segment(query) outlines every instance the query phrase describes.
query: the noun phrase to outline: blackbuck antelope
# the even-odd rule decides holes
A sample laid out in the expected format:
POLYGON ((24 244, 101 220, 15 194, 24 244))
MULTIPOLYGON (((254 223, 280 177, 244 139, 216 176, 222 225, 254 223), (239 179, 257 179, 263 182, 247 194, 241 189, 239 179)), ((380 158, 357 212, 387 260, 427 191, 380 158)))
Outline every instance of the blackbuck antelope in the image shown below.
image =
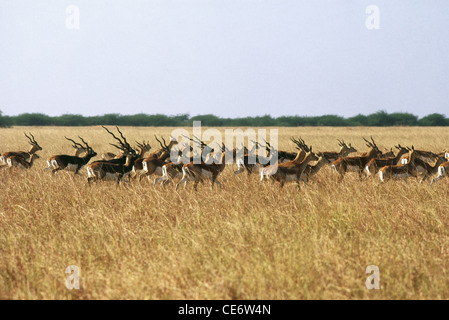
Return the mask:
POLYGON ((110 153, 103 153, 102 155, 102 159, 96 161, 101 161, 109 163, 113 163, 124 164, 126 161, 126 157, 129 151, 127 150, 133 150, 129 143, 127 141, 123 134, 120 130, 118 126, 116 126, 116 131, 120 134, 121 138, 117 137, 114 133, 104 126, 102 126, 106 131, 109 134, 118 142, 118 145, 113 143, 108 143, 112 146, 118 149, 119 153, 118 154, 110 153))
POLYGON ((295 181, 297 185, 298 189, 300 189, 300 182, 301 176, 306 168, 309 162, 318 160, 318 158, 312 151, 312 146, 307 153, 301 149, 299 150, 295 159, 290 161, 280 163, 263 168, 260 172, 261 178, 260 182, 262 182, 265 177, 280 182, 280 187, 282 188, 286 182, 291 182, 295 181))
POLYGON ((369 161, 365 168, 365 171, 368 176, 374 176, 379 170, 381 168, 388 165, 398 165, 403 155, 407 154, 410 151, 405 147, 401 147, 403 146, 399 145, 394 147, 398 149, 398 153, 395 157, 389 158, 374 158, 369 161))
POLYGON ((104 152, 106 153, 102 153, 101 158, 106 161, 114 159, 125 158, 126 158, 126 155, 123 153, 116 154, 111 152, 104 152))
MULTIPOLYGON (((413 145, 412 148, 414 151, 414 155, 416 159, 419 159, 426 162, 427 163, 435 163, 435 162, 439 156, 438 155, 430 151, 416 150, 413 145)), ((402 164, 406 164, 408 160, 406 159, 408 158, 404 158, 400 160, 402 164)), ((410 147, 409 150, 411 150, 410 147)))
MULTIPOLYGON (((272 157, 272 150, 271 145, 267 150, 267 145, 263 146, 258 142, 253 141, 253 146, 251 150, 247 150, 243 155, 243 157, 237 157, 236 162, 238 169, 234 174, 239 174, 246 170, 248 178, 252 173, 258 173, 260 166, 266 166, 269 164, 272 157), (258 153, 259 148, 263 148, 266 152, 266 156, 260 156, 256 153, 258 153)), ((278 161, 277 155, 279 153, 275 152, 276 157, 275 162, 276 164, 278 161)))
POLYGON ((447 161, 438 166, 438 175, 436 178, 432 179, 431 184, 432 184, 449 175, 449 162, 447 161))
MULTIPOLYGON (((169 182, 173 182, 176 177, 182 178, 182 168, 184 163, 182 162, 183 158, 183 153, 184 155, 188 148, 190 153, 194 150, 190 145, 185 145, 182 151, 180 148, 178 151, 178 159, 174 162, 169 161, 165 163, 162 167, 162 177, 156 178, 154 182, 155 184, 160 183, 164 185, 169 182)), ((193 154, 191 154, 188 160, 187 159, 188 163, 193 162, 193 154)), ((201 149, 201 154, 203 154, 204 149, 201 149)), ((210 152, 214 149, 210 148, 210 152)))
MULTIPOLYGON (((119 149, 124 156, 106 161, 102 160, 93 162, 86 167, 88 176, 87 180, 89 184, 93 181, 106 180, 114 180, 119 184, 122 179, 128 176, 131 172, 134 165, 134 161, 139 158, 139 154, 130 146, 125 137, 118 127, 116 128, 122 138, 119 138, 105 127, 103 127, 114 139, 118 141, 119 145, 109 143, 113 146, 119 149)), ((143 144, 141 148, 146 149, 146 148, 143 144)))
MULTIPOLYGON (((73 171, 74 175, 78 174, 79 170, 87 164, 91 159, 97 155, 97 154, 88 144, 83 138, 79 137, 84 145, 85 150, 87 150, 83 156, 57 155, 50 157, 47 161, 48 166, 52 168, 52 172, 53 174, 61 170, 73 171)), ((65 138, 74 143, 74 145, 82 145, 69 138, 65 138)))
POLYGON ((448 161, 449 159, 449 151, 445 151, 447 150, 444 151, 437 154, 438 157, 443 157, 447 159, 448 161))
POLYGON ((37 142, 31 132, 29 137, 26 133, 24 133, 26 137, 27 137, 29 141, 28 141, 31 146, 29 151, 27 152, 23 151, 11 152, 7 152, 3 153, 0 157, 0 161, 3 165, 7 165, 7 159, 13 156, 17 156, 22 157, 26 160, 29 160, 32 154, 34 154, 38 151, 42 150, 42 148, 37 142))
POLYGON ((128 153, 126 156, 126 161, 124 164, 114 163, 110 163, 103 161, 94 162, 87 166, 87 170, 88 176, 87 180, 89 184, 93 181, 106 180, 114 180, 118 185, 122 179, 129 175, 132 169, 134 161, 139 157, 135 152, 133 153, 128 153))
POLYGON ((222 148, 222 153, 220 159, 218 163, 213 163, 209 164, 203 162, 199 164, 196 164, 192 162, 188 164, 184 164, 182 168, 183 176, 180 182, 176 185, 176 189, 178 189, 179 185, 184 184, 184 188, 189 180, 194 180, 194 188, 197 192, 197 187, 199 182, 203 179, 210 179, 211 183, 211 188, 213 189, 215 183, 222 187, 222 184, 218 180, 219 175, 222 173, 226 166, 225 162, 226 154, 229 154, 233 151, 229 151, 223 143, 222 148))
POLYGON ((178 142, 170 136, 170 143, 167 145, 165 140, 162 136, 163 144, 155 135, 155 138, 159 144, 160 144, 161 148, 144 158, 142 157, 136 160, 132 169, 133 173, 133 178, 139 177, 140 182, 144 176, 147 176, 150 181, 150 175, 154 173, 157 175, 163 174, 157 170, 157 164, 158 164, 157 160, 159 159, 165 163, 165 160, 170 156, 171 148, 178 142), (147 164, 155 159, 156 163, 157 161, 155 171, 150 173, 148 172, 153 170, 152 164, 147 164))
POLYGON ((438 157, 436 162, 433 166, 424 161, 416 157, 415 156, 414 163, 414 164, 416 168, 421 175, 422 177, 420 181, 421 182, 426 180, 426 179, 431 177, 435 175, 438 171, 440 166, 447 161, 445 157, 438 157))
POLYGON ((144 154, 152 149, 149 143, 147 142, 140 143, 136 141, 137 145, 138 153, 137 151, 138 158, 134 161, 132 171, 130 177, 135 178, 139 174, 140 174, 143 169, 142 163, 144 154))
POLYGON ((18 155, 10 156, 7 160, 7 164, 10 168, 15 167, 20 168, 27 169, 31 168, 34 162, 34 160, 39 159, 39 157, 36 153, 32 153, 29 161, 27 160, 23 157, 18 155))
POLYGON ((380 152, 372 137, 371 140, 373 141, 371 142, 363 138, 367 144, 369 148, 368 152, 363 156, 349 157, 340 158, 331 163, 331 167, 339 174, 339 181, 341 182, 347 172, 356 172, 359 174, 359 178, 362 179, 363 171, 370 160, 379 155, 380 152))
POLYGON ((396 179, 394 180, 403 179, 407 179, 410 177, 414 177, 418 179, 419 172, 414 162, 415 156, 413 148, 409 153, 408 163, 399 165, 389 165, 384 167, 379 170, 379 178, 381 182, 385 182, 391 179, 396 179))
POLYGON ((340 150, 337 152, 321 152, 322 156, 326 159, 328 163, 330 163, 338 159, 338 158, 342 158, 346 157, 351 153, 357 152, 357 149, 353 148, 350 142, 348 146, 344 141, 340 141, 339 139, 336 140, 339 142, 340 150))
POLYGON ((120 151, 119 156, 109 160, 98 160, 91 163, 95 163, 97 162, 108 163, 123 164, 126 162, 128 153, 129 154, 136 153, 135 151, 130 145, 127 141, 123 134, 118 127, 119 126, 116 126, 116 130, 117 130, 121 137, 122 138, 119 138, 113 133, 108 129, 106 127, 102 126, 118 143, 118 146, 117 144, 109 143, 116 148, 120 151))
POLYGON ((319 157, 317 162, 314 165, 308 164, 305 169, 301 175, 301 179, 304 183, 304 184, 308 183, 312 178, 313 181, 314 176, 319 172, 322 167, 330 163, 329 160, 326 159, 322 153, 318 153, 319 157))
MULTIPOLYGON (((166 160, 170 157, 171 153, 171 149, 179 143, 175 139, 171 138, 170 144, 169 142, 168 146, 163 138, 164 144, 163 144, 158 140, 161 146, 161 153, 153 154, 146 158, 142 159, 142 167, 141 172, 139 176, 139 182, 145 175, 150 182, 151 175, 163 176, 162 167, 166 164, 166 160)), ((153 182, 153 184, 157 184, 156 178, 153 182)))

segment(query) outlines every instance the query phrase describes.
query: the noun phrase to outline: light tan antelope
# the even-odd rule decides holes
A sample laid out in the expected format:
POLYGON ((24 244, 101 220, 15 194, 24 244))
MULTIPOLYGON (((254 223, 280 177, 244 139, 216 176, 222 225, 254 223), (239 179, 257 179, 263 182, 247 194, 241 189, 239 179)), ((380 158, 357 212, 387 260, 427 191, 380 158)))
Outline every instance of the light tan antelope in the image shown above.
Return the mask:
POLYGON ((380 152, 372 137, 371 138, 372 142, 370 142, 364 138, 363 138, 367 144, 369 148, 368 152, 363 156, 350 157, 340 158, 331 163, 331 167, 339 174, 339 181, 341 182, 347 172, 356 172, 359 174, 359 178, 362 179, 363 171, 370 160, 379 155, 380 152))
POLYGON ((299 150, 295 159, 293 160, 268 166, 261 171, 261 183, 265 176, 269 179, 272 179, 279 182, 282 189, 286 182, 296 182, 298 189, 300 189, 300 179, 309 162, 319 160, 316 156, 312 151, 312 146, 309 150, 306 154, 302 149, 299 150), (303 161, 298 159, 303 158, 303 161))
POLYGON ((399 165, 389 165, 381 168, 378 174, 381 182, 385 182, 391 179, 399 180, 400 179, 407 179, 410 177, 414 177, 418 179, 419 175, 417 168, 414 163, 414 150, 412 149, 409 153, 409 160, 407 164, 399 165))
POLYGON ((10 157, 14 156, 18 156, 22 157, 26 160, 29 160, 32 154, 34 154, 38 151, 42 150, 42 148, 37 142, 31 132, 29 137, 26 133, 24 133, 25 135, 28 139, 31 146, 29 151, 27 152, 23 151, 11 152, 7 152, 3 153, 0 157, 0 161, 3 165, 7 165, 7 159, 10 157))
POLYGON ((374 158, 369 161, 365 168, 365 171, 368 176, 374 176, 379 170, 381 168, 388 165, 398 165, 403 155, 407 154, 410 151, 406 148, 399 145, 397 146, 394 146, 399 150, 397 155, 395 157, 391 158, 374 158))
POLYGON ((16 167, 16 168, 29 169, 31 168, 33 164, 36 159, 40 159, 39 158, 38 154, 32 153, 29 162, 27 159, 26 161, 24 157, 18 155, 10 156, 7 160, 7 164, 9 168, 16 167))
MULTIPOLYGON (((171 153, 171 148, 178 144, 177 140, 171 139, 170 143, 167 145, 164 139, 164 145, 161 144, 163 150, 161 154, 150 155, 150 156, 142 160, 142 172, 139 177, 139 182, 145 175, 150 182, 151 175, 161 176, 163 175, 162 168, 166 163, 166 160, 170 157, 171 153)), ((155 184, 158 182, 154 179, 153 184, 155 184)))

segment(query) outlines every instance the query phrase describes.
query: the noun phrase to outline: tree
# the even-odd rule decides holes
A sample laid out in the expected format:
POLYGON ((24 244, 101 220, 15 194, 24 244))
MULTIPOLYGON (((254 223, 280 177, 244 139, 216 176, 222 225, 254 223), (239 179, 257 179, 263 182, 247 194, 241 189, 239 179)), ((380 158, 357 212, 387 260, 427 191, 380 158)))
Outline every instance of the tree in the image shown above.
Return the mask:
POLYGON ((424 126, 448 126, 449 124, 449 119, 446 119, 444 115, 443 114, 439 114, 435 113, 424 117, 418 121, 419 125, 424 126))

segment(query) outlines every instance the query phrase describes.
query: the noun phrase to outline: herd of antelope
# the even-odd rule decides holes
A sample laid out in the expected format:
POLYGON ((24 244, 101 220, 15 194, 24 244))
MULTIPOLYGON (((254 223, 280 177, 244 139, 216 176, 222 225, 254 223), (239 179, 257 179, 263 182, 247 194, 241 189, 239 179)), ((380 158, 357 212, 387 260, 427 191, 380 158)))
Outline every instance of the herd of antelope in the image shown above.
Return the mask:
MULTIPOLYGON (((72 171, 76 176, 84 166, 87 170, 87 182, 106 180, 114 180, 119 184, 125 178, 129 181, 146 177, 151 181, 151 176, 158 176, 153 180, 154 184, 174 183, 177 179, 176 190, 181 184, 185 186, 190 181, 194 181, 195 191, 199 183, 209 180, 213 189, 214 184, 222 185, 217 179, 226 167, 224 159, 228 156, 234 157, 238 168, 234 173, 239 174, 246 171, 248 175, 255 173, 260 175, 260 183, 266 179, 279 182, 281 189, 286 182, 296 182, 299 189, 301 180, 306 185, 324 166, 330 166, 336 173, 340 182, 348 172, 357 172, 361 180, 365 176, 377 176, 382 183, 390 179, 406 179, 413 176, 421 182, 428 180, 433 183, 448 175, 449 171, 449 152, 433 153, 399 145, 394 147, 398 150, 395 155, 392 149, 384 154, 379 149, 371 136, 371 141, 364 138, 368 150, 356 156, 348 156, 358 151, 351 145, 339 140, 339 152, 315 152, 301 139, 291 138, 297 149, 294 153, 278 150, 265 141, 266 145, 254 142, 252 151, 243 146, 240 150, 228 150, 224 144, 221 147, 221 156, 212 155, 214 149, 196 137, 188 139, 200 148, 203 157, 215 157, 215 161, 194 161, 193 149, 189 143, 181 147, 176 140, 171 137, 168 145, 163 137, 156 138, 161 148, 147 155, 151 148, 148 142, 137 143, 137 148, 131 147, 120 129, 116 127, 119 137, 103 126, 116 142, 110 144, 121 151, 117 154, 113 153, 102 153, 102 160, 90 161, 98 155, 83 138, 79 137, 80 143, 66 137, 72 144, 76 155, 54 155, 47 160, 48 168, 54 174, 62 170, 72 171), (257 156, 255 161, 249 161, 256 148, 265 147, 266 156, 257 156), (173 151, 179 156, 176 162, 171 161, 173 151), (189 161, 180 160, 186 153, 191 155, 189 161)), ((4 169, 19 168, 30 169, 42 148, 31 133, 25 134, 31 146, 28 152, 24 151, 3 153, 0 158, 0 168, 4 169)))

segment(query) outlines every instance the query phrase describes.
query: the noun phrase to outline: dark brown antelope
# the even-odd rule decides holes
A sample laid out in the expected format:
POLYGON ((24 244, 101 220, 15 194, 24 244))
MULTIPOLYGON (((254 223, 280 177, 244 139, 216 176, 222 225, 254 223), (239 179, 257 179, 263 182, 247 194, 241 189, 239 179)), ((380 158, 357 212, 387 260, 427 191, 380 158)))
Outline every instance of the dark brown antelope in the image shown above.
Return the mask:
MULTIPOLYGON (((49 158, 47 162, 52 168, 52 172, 53 174, 61 170, 73 171, 74 175, 78 174, 79 170, 87 164, 91 159, 97 155, 97 154, 88 144, 83 138, 79 137, 87 151, 82 157, 77 156, 63 155, 55 155, 49 158)), ((66 139, 75 143, 72 139, 66 139)))
POLYGON ((124 164, 114 163, 110 163, 102 161, 94 162, 87 166, 87 170, 88 176, 87 180, 89 184, 93 181, 106 180, 114 180, 118 185, 122 180, 122 179, 129 175, 132 169, 134 161, 139 157, 135 152, 126 154, 126 160, 124 164))

